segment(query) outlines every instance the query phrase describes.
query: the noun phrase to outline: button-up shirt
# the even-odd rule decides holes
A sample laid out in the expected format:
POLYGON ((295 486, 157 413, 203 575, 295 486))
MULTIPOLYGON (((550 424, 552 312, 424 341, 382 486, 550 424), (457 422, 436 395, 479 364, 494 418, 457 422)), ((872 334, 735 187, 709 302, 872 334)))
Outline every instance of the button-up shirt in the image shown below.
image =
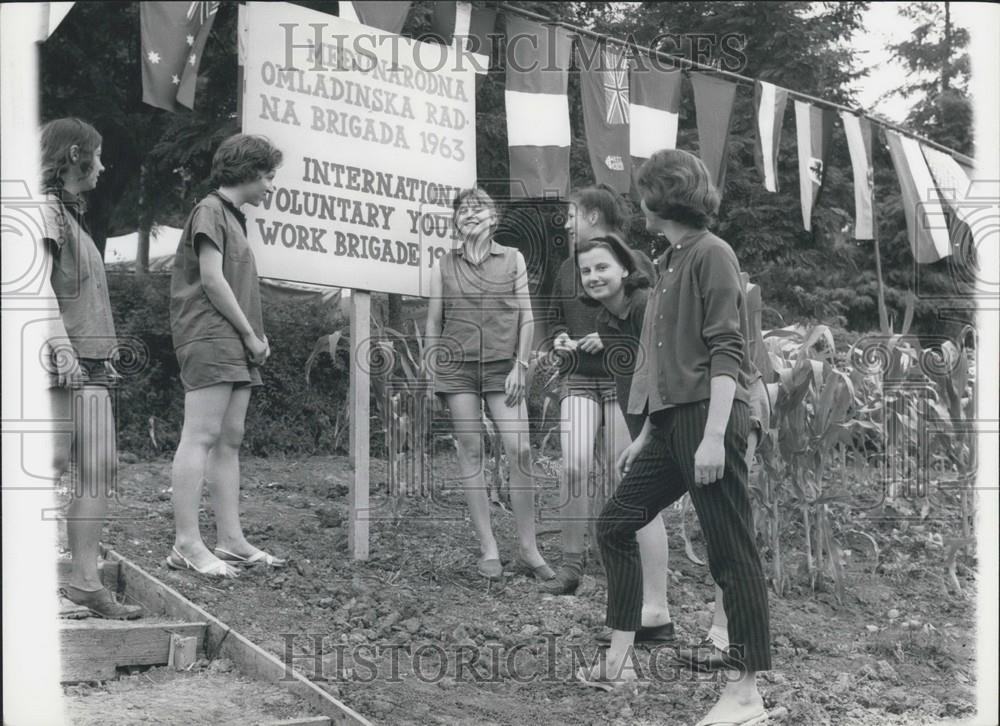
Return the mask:
POLYGON ((742 313, 745 299, 737 258, 728 244, 706 230, 693 230, 671 245, 657 261, 658 278, 649 295, 640 343, 647 362, 634 374, 627 412, 634 414, 652 414, 670 407, 710 399, 711 378, 725 374, 736 381, 735 399, 749 402, 748 385, 751 368, 746 343, 745 317, 742 313))
POLYGON ((608 366, 615 380, 619 405, 625 418, 631 437, 636 438, 641 430, 645 420, 645 416, 628 413, 629 394, 634 372, 647 365, 644 354, 640 346, 640 341, 649 294, 648 288, 638 288, 627 299, 626 309, 618 316, 602 306, 597 315, 597 330, 603 344, 607 359, 608 366))

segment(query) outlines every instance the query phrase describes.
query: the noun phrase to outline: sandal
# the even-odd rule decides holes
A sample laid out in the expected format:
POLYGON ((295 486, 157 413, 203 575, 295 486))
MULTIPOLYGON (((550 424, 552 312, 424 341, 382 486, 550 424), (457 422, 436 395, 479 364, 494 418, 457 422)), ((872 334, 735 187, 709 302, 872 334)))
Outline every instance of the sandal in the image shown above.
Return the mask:
POLYGON ((477 571, 484 577, 492 581, 498 581, 503 579, 503 568, 499 559, 481 559, 477 565, 477 571))
POLYGON ((231 552, 217 546, 214 551, 215 555, 223 562, 228 564, 232 564, 248 566, 255 565, 260 563, 273 568, 281 568, 286 564, 286 560, 274 556, 262 550, 258 550, 252 555, 245 557, 231 552))
POLYGON ((218 559, 214 562, 202 568, 196 566, 182 554, 174 546, 165 561, 166 565, 171 569, 182 570, 191 570, 200 574, 212 577, 229 578, 235 578, 240 575, 230 564, 218 559))
POLYGON ((617 678, 613 678, 608 674, 603 672, 605 668, 603 663, 597 666, 598 671, 596 676, 591 668, 583 667, 579 668, 575 674, 576 679, 587 686, 611 692, 629 685, 636 685, 638 681, 634 667, 630 665, 621 667, 617 678))
POLYGON ((519 554, 515 560, 515 572, 533 577, 537 580, 544 582, 555 579, 556 575, 549 565, 543 562, 541 565, 533 566, 524 561, 519 554))

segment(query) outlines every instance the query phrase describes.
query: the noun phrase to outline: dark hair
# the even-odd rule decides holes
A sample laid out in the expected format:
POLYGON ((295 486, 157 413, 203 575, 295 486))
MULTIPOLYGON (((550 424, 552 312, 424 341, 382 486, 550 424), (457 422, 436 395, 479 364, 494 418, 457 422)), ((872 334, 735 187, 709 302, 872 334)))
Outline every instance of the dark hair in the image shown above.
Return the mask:
POLYGON ((696 156, 685 151, 673 149, 657 151, 640 168, 636 182, 641 197, 650 211, 665 220, 671 220, 692 228, 705 228, 711 223, 719 208, 720 197, 705 166, 696 156))
POLYGON ((218 187, 236 186, 254 181, 276 169, 281 165, 283 158, 282 152, 270 143, 266 137, 257 135, 237 134, 224 140, 214 154, 212 162, 211 177, 212 184, 218 187))
POLYGON ((586 212, 597 211, 600 215, 604 225, 616 231, 624 233, 629 227, 632 211, 625 199, 606 183, 582 188, 572 192, 569 198, 571 203, 575 203, 586 212))
MULTIPOLYGON (((635 290, 651 286, 651 282, 647 275, 638 269, 636 257, 634 253, 617 233, 592 238, 578 244, 574 252, 577 266, 577 270, 579 274, 579 254, 599 248, 608 249, 616 259, 629 274, 624 280, 623 285, 626 296, 631 296, 635 290)), ((582 289, 579 299, 586 304, 598 306, 600 302, 591 297, 582 289)))
POLYGON ((71 156, 71 147, 77 145, 80 155, 79 164, 82 172, 87 175, 92 169, 96 152, 102 143, 102 137, 93 126, 75 117, 67 117, 50 121, 41 128, 41 168, 43 190, 60 190, 63 186, 63 175, 74 165, 71 156))

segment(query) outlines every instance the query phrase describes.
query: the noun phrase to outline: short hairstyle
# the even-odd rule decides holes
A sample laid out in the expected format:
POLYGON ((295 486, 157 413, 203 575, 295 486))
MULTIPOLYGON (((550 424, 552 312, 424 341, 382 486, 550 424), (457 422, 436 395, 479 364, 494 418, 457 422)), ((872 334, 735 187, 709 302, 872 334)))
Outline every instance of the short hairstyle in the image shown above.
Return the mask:
MULTIPOLYGON (((629 273, 623 283, 625 294, 630 297, 635 290, 650 286, 651 282, 647 275, 638 269, 637 261, 634 252, 628 247, 623 238, 616 234, 610 234, 595 237, 580 243, 576 247, 574 252, 577 266, 577 272, 579 272, 579 254, 599 248, 608 249, 616 259, 629 273)), ((586 304, 594 306, 599 305, 600 301, 594 300, 582 289, 579 299, 586 304)))
POLYGON ((673 149, 656 151, 640 168, 636 182, 642 199, 649 210, 663 219, 674 221, 692 228, 705 228, 712 222, 719 208, 720 197, 704 164, 694 155, 686 151, 673 149))
POLYGON ((224 140, 214 154, 212 162, 211 177, 212 184, 218 187, 236 186, 254 181, 276 169, 281 165, 283 158, 282 152, 270 143, 266 137, 257 135, 236 134, 224 140))
POLYGON ((452 220, 454 222, 459 210, 464 202, 468 199, 478 200, 493 209, 494 213, 498 213, 497 206, 494 201, 485 190, 477 186, 459 190, 456 194, 452 204, 453 211, 452 220))
POLYGON ((572 192, 569 198, 571 203, 575 203, 586 212, 597 211, 600 215, 603 223, 613 230, 624 232, 628 229, 632 211, 625 199, 606 183, 582 188, 572 192))
POLYGON ((63 189, 64 175, 73 165, 71 158, 71 147, 77 145, 80 155, 79 163, 82 172, 87 175, 92 169, 96 152, 102 143, 102 137, 92 125, 74 117, 67 117, 50 121, 41 128, 41 168, 43 189, 51 191, 63 189))

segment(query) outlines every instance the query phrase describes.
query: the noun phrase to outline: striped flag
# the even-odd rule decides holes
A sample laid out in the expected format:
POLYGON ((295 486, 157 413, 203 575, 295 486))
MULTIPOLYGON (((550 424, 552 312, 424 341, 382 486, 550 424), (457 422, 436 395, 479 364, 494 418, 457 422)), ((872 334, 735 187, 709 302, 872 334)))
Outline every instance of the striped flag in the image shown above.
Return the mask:
POLYGON ((953 216, 949 227, 954 248, 960 245, 963 239, 971 239, 977 248, 985 249, 987 225, 982 224, 983 219, 975 220, 987 210, 980 199, 970 198, 972 182, 965 168, 950 155, 921 144, 922 151, 941 197, 953 216))
POLYGON ((547 26, 507 15, 507 35, 511 57, 507 65, 505 99, 510 165, 509 173, 512 198, 538 198, 569 193, 569 155, 571 138, 567 92, 572 41, 567 30, 556 26, 547 26))
POLYGON ((939 222, 945 218, 939 194, 918 142, 886 128, 885 133, 894 167, 901 186, 904 211, 912 254, 917 262, 922 264, 936 262, 950 254, 950 242, 947 227, 939 222))
POLYGON ((585 131, 590 162, 597 182, 606 184, 622 194, 630 190, 632 167, 629 152, 629 84, 627 60, 624 49, 581 37, 578 41, 578 60, 585 131))
POLYGON ((662 70, 650 67, 642 69, 633 69, 630 75, 629 133, 630 153, 635 159, 644 160, 650 158, 658 150, 676 148, 682 74, 680 70, 662 70))
POLYGON ((220 2, 142 2, 140 6, 143 102, 169 111, 180 111, 179 104, 193 109, 198 69, 220 2))
POLYGON ((496 9, 472 6, 470 2, 455 2, 455 0, 440 0, 434 3, 431 19, 431 31, 447 44, 457 47, 471 55, 468 63, 476 73, 476 89, 480 87, 488 70, 492 53, 492 37, 496 20, 496 9))
POLYGON ((833 115, 816 106, 796 100, 795 109, 800 190, 800 199, 804 229, 810 232, 812 209, 822 187, 825 171, 826 156, 828 152, 832 135, 833 115))
POLYGON ((852 164, 855 200, 855 240, 874 240, 874 227, 873 204, 874 192, 872 150, 872 134, 870 120, 842 110, 840 114, 843 122, 852 164))
POLYGON ((754 107, 756 126, 755 160, 764 180, 764 187, 771 192, 778 192, 777 161, 783 120, 787 99, 787 90, 763 81, 754 81, 754 107))
POLYGON ((690 77, 694 94, 699 144, 699 155, 709 172, 721 197, 724 188, 728 155, 728 141, 733 113, 737 84, 708 74, 691 72, 690 77))

